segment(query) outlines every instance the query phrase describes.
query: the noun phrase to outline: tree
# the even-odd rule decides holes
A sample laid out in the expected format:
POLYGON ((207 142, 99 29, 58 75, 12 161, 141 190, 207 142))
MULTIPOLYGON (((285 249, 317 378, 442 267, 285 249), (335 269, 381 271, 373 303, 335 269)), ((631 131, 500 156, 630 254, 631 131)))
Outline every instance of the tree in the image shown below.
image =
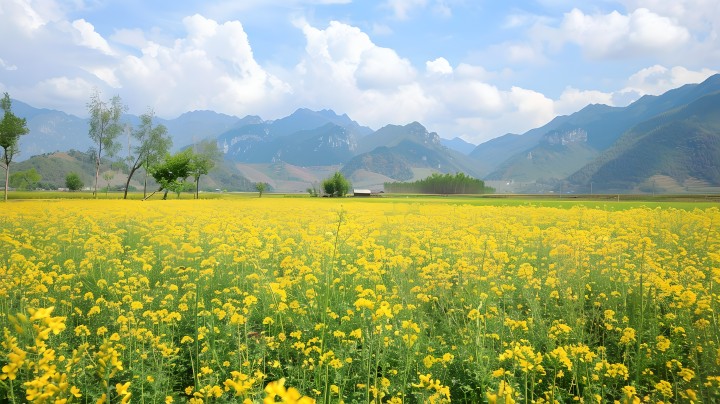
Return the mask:
POLYGON ((90 115, 90 123, 89 136, 95 144, 94 152, 96 170, 93 194, 97 198, 97 192, 101 161, 103 154, 111 157, 119 150, 120 146, 116 139, 121 134, 124 129, 120 122, 121 114, 128 108, 122 102, 119 96, 114 96, 108 104, 100 98, 100 92, 96 89, 91 96, 91 100, 87 105, 88 111, 90 115))
POLYGON ((262 197, 262 195, 266 188, 266 183, 262 182, 259 182, 255 184, 256 191, 257 190, 259 193, 259 197, 262 197))
POLYGON ((495 192, 493 188, 485 186, 483 181, 469 176, 463 173, 457 173, 453 175, 447 173, 445 174, 433 173, 428 177, 412 182, 388 182, 383 185, 386 192, 401 193, 447 194, 477 194, 490 193, 495 192))
POLYGON ((325 179, 322 183, 322 188, 326 194, 332 197, 340 197, 344 196, 349 192, 351 185, 347 179, 343 175, 343 174, 338 171, 329 178, 325 179))
POLYGON ((157 161, 167 153, 172 144, 172 141, 168 134, 167 129, 163 124, 153 126, 154 113, 151 109, 140 117, 140 123, 137 129, 132 131, 132 137, 136 140, 137 144, 133 147, 132 151, 134 155, 129 157, 129 172, 126 183, 124 193, 124 199, 127 199, 127 195, 131 178, 140 167, 145 166, 146 170, 146 180, 149 165, 157 161))
POLYGON ((317 197, 319 192, 318 193, 318 189, 317 182, 316 184, 315 182, 310 185, 312 186, 308 188, 307 187, 306 192, 308 192, 311 197, 317 197))
POLYGON ((193 155, 192 150, 188 149, 173 155, 166 155, 165 159, 159 163, 150 167, 150 174, 156 181, 160 185, 159 189, 143 199, 147 199, 157 192, 164 191, 163 199, 167 199, 168 192, 171 191, 178 193, 185 189, 186 185, 185 181, 191 174, 191 160, 193 155))
POLYGON ((107 172, 103 173, 103 178, 106 182, 106 197, 108 194, 110 186, 110 182, 114 177, 114 172, 112 171, 105 171, 107 172))
POLYGON ((36 170, 35 168, 31 168, 25 171, 21 171, 11 174, 9 178, 10 185, 15 188, 23 190, 32 188, 32 187, 37 185, 37 183, 41 181, 42 177, 36 170))
POLYGON ((208 174, 215 166, 221 155, 216 142, 210 140, 208 141, 202 141, 194 147, 195 151, 191 154, 190 172, 195 181, 195 198, 199 199, 199 184, 200 176, 208 174))
POLYGON ((77 191, 81 189, 84 185, 83 181, 82 180, 78 174, 74 172, 71 172, 67 174, 65 181, 66 187, 71 191, 77 191))
POLYGON ((2 157, 2 162, 0 163, 5 170, 5 181, 4 200, 7 201, 9 183, 10 165, 15 155, 19 152, 18 145, 19 137, 28 133, 27 123, 25 118, 20 118, 13 114, 11 108, 11 100, 9 95, 6 91, 3 98, 0 103, 4 113, 2 121, 0 121, 0 146, 3 150, 2 157))

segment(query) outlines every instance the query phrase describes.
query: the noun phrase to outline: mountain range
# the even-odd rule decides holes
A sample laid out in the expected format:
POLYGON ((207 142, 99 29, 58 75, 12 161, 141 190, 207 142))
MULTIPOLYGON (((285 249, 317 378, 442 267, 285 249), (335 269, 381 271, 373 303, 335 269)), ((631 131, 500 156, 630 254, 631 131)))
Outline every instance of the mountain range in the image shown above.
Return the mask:
MULTIPOLYGON (((355 186, 381 189, 383 182, 421 179, 433 172, 461 172, 488 181, 491 185, 502 184, 507 191, 524 192, 713 192, 720 188, 720 76, 714 75, 701 83, 682 86, 658 96, 644 96, 626 107, 593 104, 571 115, 559 116, 546 124, 522 134, 507 134, 475 146, 458 138, 444 139, 417 122, 401 125, 388 125, 376 130, 361 125, 344 114, 340 115, 331 110, 314 111, 302 108, 281 119, 267 120, 251 115, 241 118, 208 111, 188 112, 174 119, 156 119, 157 123, 165 125, 172 136, 176 150, 202 140, 214 139, 225 157, 221 170, 210 176, 207 188, 246 189, 256 182, 267 182, 275 191, 295 192, 314 186, 334 170, 341 170, 355 186)), ((87 120, 58 111, 38 109, 15 99, 13 107, 14 114, 27 118, 30 134, 21 138, 19 160, 29 160, 30 156, 42 154, 46 157, 72 149, 84 151, 92 146, 87 134, 87 120)), ((137 116, 125 115, 122 121, 134 126, 139 121, 137 116)), ((64 160, 77 154, 60 153, 64 160)))
POLYGON ((469 155, 483 162, 486 180, 532 184, 531 189, 537 191, 563 188, 587 193, 591 188, 599 192, 634 192, 647 190, 651 183, 662 182, 666 187, 660 191, 687 191, 691 183, 696 192, 704 192, 720 186, 720 179, 716 175, 720 161, 717 144, 720 140, 720 125, 716 117, 720 115, 720 103, 717 96, 720 91, 720 75, 713 75, 700 84, 685 85, 658 96, 646 95, 626 107, 612 107, 605 105, 590 105, 571 115, 557 117, 547 124, 520 135, 508 134, 479 145, 469 155))

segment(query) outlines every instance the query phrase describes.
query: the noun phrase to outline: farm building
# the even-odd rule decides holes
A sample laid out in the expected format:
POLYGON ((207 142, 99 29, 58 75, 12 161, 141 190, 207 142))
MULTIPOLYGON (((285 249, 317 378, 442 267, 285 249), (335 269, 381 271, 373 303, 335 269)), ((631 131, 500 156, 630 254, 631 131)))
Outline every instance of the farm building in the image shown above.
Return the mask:
POLYGON ((369 197, 373 194, 372 193, 369 189, 354 189, 353 191, 353 195, 357 197, 358 196, 365 197, 369 197))

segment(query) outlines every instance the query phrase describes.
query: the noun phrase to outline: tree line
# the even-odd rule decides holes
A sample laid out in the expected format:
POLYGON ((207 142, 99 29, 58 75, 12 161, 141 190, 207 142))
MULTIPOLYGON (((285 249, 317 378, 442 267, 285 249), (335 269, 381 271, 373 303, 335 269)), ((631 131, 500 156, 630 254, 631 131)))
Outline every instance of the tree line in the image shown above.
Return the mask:
POLYGON ((384 183, 384 188, 385 192, 394 193, 444 194, 485 194, 495 192, 494 188, 485 186, 484 181, 469 176, 463 173, 449 174, 444 174, 434 173, 427 178, 411 182, 388 182, 384 183))
MULTIPOLYGON (((122 134, 129 133, 129 142, 127 162, 128 172, 123 196, 126 200, 132 178, 142 169, 144 173, 143 199, 149 198, 147 188, 148 176, 152 177, 160 187, 149 195, 164 191, 163 199, 167 198, 168 191, 178 193, 194 189, 196 199, 199 195, 199 185, 201 176, 209 173, 221 156, 215 141, 204 141, 197 145, 174 154, 168 153, 173 143, 165 125, 155 123, 154 111, 149 108, 147 112, 141 115, 139 125, 134 128, 121 122, 122 115, 128 109, 119 96, 115 96, 108 100, 103 100, 99 91, 95 89, 87 105, 89 116, 89 128, 88 135, 94 144, 89 152, 93 157, 95 169, 93 196, 97 197, 102 159, 114 157, 121 148, 119 138, 122 134)), ((0 148, 2 148, 2 158, 0 165, 5 169, 5 188, 4 199, 7 200, 7 194, 10 183, 26 185, 39 181, 35 173, 30 172, 10 178, 10 166, 14 158, 19 152, 18 144, 21 136, 29 133, 26 119, 14 115, 9 94, 5 92, 1 104, 4 118, 0 122, 0 148)), ((66 180, 69 188, 78 188, 79 177, 66 180)))

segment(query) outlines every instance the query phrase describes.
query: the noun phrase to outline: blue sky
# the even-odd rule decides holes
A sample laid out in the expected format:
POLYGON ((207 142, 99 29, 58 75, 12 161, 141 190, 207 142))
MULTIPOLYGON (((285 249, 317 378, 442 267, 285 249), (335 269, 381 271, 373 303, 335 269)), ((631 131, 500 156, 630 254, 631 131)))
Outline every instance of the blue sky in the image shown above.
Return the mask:
POLYGON ((83 116, 91 92, 98 87, 107 98, 118 93, 133 113, 141 113, 151 107, 159 117, 172 118, 189 110, 208 109, 241 117, 251 113, 270 120, 286 116, 299 107, 335 110, 375 129, 387 124, 404 124, 417 121, 446 138, 459 136, 476 144, 506 133, 520 133, 548 122, 555 116, 575 112, 591 102, 623 106, 645 94, 658 94, 684 84, 699 82, 720 70, 720 3, 716 0, 600 0, 583 2, 560 0, 510 1, 482 0, 226 0, 204 1, 82 0, 0 0, 0 90, 37 107, 53 108, 83 116))

